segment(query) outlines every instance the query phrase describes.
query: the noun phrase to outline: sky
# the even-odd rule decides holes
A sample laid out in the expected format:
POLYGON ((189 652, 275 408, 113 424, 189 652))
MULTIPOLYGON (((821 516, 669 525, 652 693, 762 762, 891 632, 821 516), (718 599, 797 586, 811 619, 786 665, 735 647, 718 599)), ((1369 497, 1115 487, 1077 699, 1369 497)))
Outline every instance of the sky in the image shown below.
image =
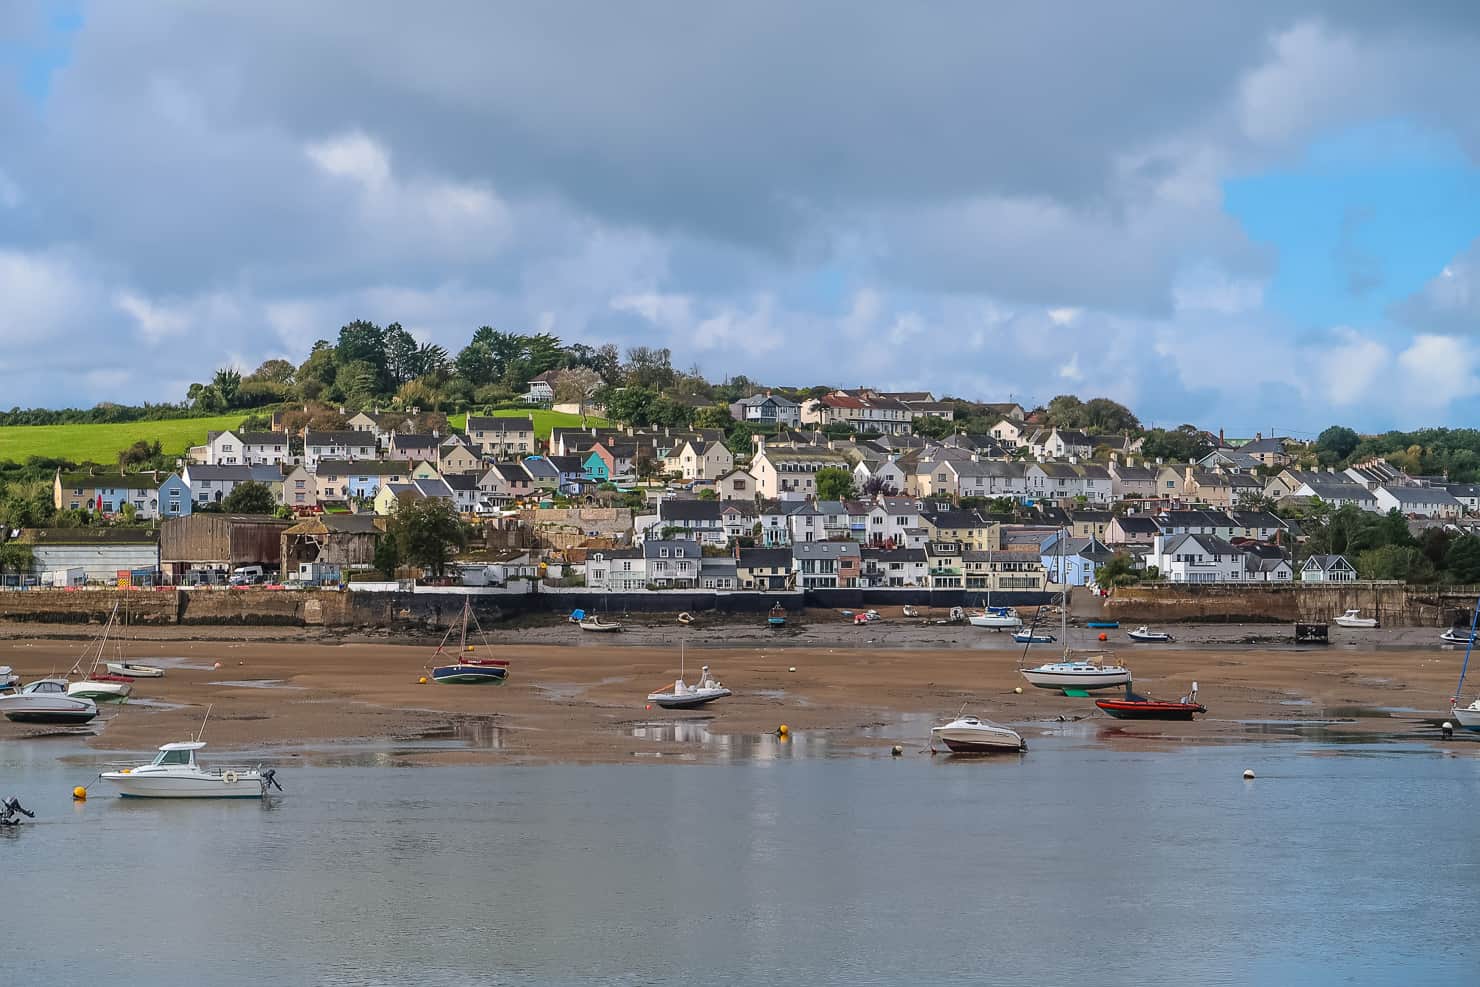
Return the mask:
POLYGON ((564 341, 671 347, 676 365, 779 384, 866 386, 1035 404, 1064 392, 1123 400, 1149 424, 1308 436, 1335 422, 1366 430, 1474 423, 1480 400, 1480 6, 1466 2, 1128 0, 1118 4, 865 4, 834 2, 523 4, 452 0, 422 6, 379 0, 107 3, 0 0, 0 407, 176 400, 219 365, 249 370, 272 356, 298 360, 352 319, 394 322, 455 352, 478 326, 557 333, 564 341))

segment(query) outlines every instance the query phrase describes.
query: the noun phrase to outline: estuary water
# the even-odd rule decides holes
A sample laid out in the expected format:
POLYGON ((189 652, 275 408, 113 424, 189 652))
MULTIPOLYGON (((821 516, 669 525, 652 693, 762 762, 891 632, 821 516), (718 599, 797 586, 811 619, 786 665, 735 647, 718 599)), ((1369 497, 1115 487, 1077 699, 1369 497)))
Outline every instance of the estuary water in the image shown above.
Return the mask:
POLYGON ((692 765, 402 767, 390 753, 345 757, 343 766, 279 765, 287 794, 268 803, 123 801, 98 790, 75 806, 67 793, 98 768, 71 739, 0 744, 0 795, 16 794, 39 818, 0 839, 6 978, 9 983, 216 984, 1367 984, 1474 983, 1480 970, 1480 746, 1261 743, 1134 753, 1051 737, 1005 759, 814 757, 692 765))

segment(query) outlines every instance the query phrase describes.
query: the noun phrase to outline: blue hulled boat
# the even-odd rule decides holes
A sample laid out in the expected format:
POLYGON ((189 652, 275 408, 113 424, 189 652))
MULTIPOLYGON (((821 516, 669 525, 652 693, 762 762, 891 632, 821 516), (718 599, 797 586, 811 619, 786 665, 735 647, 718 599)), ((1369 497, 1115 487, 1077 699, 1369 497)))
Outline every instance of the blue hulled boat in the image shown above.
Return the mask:
MULTIPOLYGON (((432 681, 443 684, 500 685, 508 678, 510 662, 506 660, 478 657, 475 646, 468 642, 468 625, 471 620, 479 636, 483 637, 481 629, 471 615, 469 602, 465 600, 464 608, 459 634, 459 646, 455 656, 449 653, 447 646, 454 629, 450 628, 433 656, 432 681), (435 661, 438 657, 455 659, 446 664, 436 665, 435 661)), ((485 648, 488 643, 484 637, 485 648)))

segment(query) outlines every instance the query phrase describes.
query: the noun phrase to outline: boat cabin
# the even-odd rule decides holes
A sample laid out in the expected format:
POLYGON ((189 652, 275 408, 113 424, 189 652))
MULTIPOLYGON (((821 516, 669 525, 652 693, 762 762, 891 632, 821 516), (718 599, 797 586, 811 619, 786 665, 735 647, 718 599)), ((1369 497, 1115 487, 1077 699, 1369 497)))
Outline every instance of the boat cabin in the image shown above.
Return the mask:
POLYGON ((157 756, 151 764, 153 766, 193 766, 195 762, 195 751, 207 746, 202 742, 180 742, 163 745, 159 748, 157 756))

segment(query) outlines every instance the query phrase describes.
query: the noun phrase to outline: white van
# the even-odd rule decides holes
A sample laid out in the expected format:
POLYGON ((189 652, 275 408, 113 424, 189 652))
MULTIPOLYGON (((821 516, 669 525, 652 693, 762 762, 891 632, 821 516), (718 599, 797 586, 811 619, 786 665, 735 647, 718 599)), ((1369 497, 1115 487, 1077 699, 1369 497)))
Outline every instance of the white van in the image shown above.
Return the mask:
POLYGON ((264 568, 260 565, 239 566, 233 570, 231 582, 235 585, 244 585, 263 581, 264 575, 264 568))

